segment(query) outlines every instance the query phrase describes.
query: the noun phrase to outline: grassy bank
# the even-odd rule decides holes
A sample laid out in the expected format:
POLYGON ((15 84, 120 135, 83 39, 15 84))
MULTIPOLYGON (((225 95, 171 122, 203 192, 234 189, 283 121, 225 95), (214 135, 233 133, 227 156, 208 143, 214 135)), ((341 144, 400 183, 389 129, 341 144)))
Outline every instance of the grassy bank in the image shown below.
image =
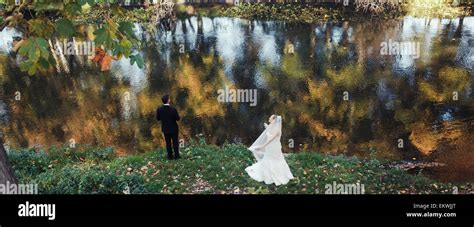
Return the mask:
MULTIPOLYGON (((250 19, 277 20, 300 23, 313 23, 331 20, 335 21, 346 20, 366 19, 373 16, 355 12, 353 7, 333 7, 303 4, 276 4, 254 3, 242 3, 244 4, 230 5, 211 4, 203 6, 181 5, 177 5, 175 9, 177 17, 181 19, 198 15, 206 17, 234 17, 250 19)), ((118 22, 122 21, 137 22, 155 22, 156 18, 156 10, 152 7, 147 8, 137 8, 129 10, 123 14, 112 14, 111 19, 118 22)), ((105 16, 110 13, 108 9, 99 6, 95 6, 87 10, 85 14, 76 18, 75 23, 79 24, 100 23, 104 20, 105 16)), ((401 15, 400 12, 389 11, 378 16, 381 17, 392 17, 401 15)))
MULTIPOLYGON (((286 185, 277 187, 254 181, 247 176, 244 169, 254 161, 252 155, 243 146, 231 144, 220 147, 202 144, 196 144, 182 150, 182 159, 175 161, 165 160, 165 150, 148 152, 143 154, 123 157, 116 157, 112 148, 83 147, 74 149, 66 148, 52 148, 48 152, 23 149, 10 151, 9 155, 11 162, 20 182, 25 183, 38 183, 40 193, 80 194, 101 193, 123 193, 128 189, 131 194, 154 193, 160 194, 179 193, 229 194, 294 193, 324 193, 326 185, 335 182, 339 184, 364 184, 365 193, 399 194, 410 193, 451 193, 454 185, 439 183, 420 175, 412 175, 400 169, 390 168, 386 164, 374 159, 365 160, 343 156, 327 156, 316 153, 306 153, 292 154, 287 157, 288 164, 296 178, 286 185)), ((459 186, 460 193, 464 190, 459 186)))
MULTIPOLYGON (((272 20, 283 21, 293 23, 316 23, 330 21, 363 21, 373 19, 386 19, 397 18, 407 15, 423 17, 448 18, 456 18, 462 16, 467 16, 472 14, 471 5, 459 7, 451 7, 445 4, 436 5, 418 4, 405 4, 401 5, 395 9, 391 8, 387 8, 376 13, 361 9, 357 11, 355 5, 351 5, 346 7, 341 5, 321 4, 281 3, 276 4, 262 3, 243 3, 234 5, 211 4, 199 5, 176 5, 175 11, 177 17, 181 19, 199 15, 206 17, 232 17, 250 19, 272 20)), ((112 20, 119 22, 124 21, 143 23, 156 22, 156 10, 152 7, 147 8, 134 8, 121 13, 115 13, 110 15, 112 20)), ((78 24, 102 23, 105 17, 111 13, 110 9, 97 5, 86 10, 85 14, 77 17, 74 22, 78 24)))
MULTIPOLYGON (((312 23, 325 22, 330 20, 333 21, 343 21, 347 20, 352 21, 361 20, 365 20, 374 16, 375 15, 357 13, 353 7, 329 7, 307 4, 264 4, 244 3, 224 9, 220 12, 222 16, 233 17, 238 17, 248 19, 252 19, 275 20, 296 23, 312 23)), ((402 12, 393 11, 382 13, 376 17, 383 18, 394 18, 402 15, 402 12)))
POLYGON ((407 15, 416 17, 439 18, 455 18, 463 16, 468 16, 472 14, 470 5, 459 7, 452 7, 447 4, 432 5, 420 4, 403 4, 398 7, 392 8, 387 6, 379 7, 382 10, 375 12, 368 10, 361 9, 357 10, 355 6, 351 5, 346 7, 339 5, 332 7, 326 4, 293 4, 295 3, 281 4, 247 3, 231 6, 220 11, 220 15, 231 17, 239 17, 249 19, 256 19, 279 20, 288 22, 305 23, 315 23, 329 21, 364 21, 372 19, 387 19, 398 18, 407 15))

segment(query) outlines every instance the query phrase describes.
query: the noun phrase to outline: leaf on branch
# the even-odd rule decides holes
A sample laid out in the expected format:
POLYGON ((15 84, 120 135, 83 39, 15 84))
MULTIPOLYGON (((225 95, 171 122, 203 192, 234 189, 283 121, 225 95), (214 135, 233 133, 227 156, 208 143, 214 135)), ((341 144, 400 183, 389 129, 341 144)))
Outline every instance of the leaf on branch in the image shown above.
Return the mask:
POLYGON ((21 62, 20 65, 20 69, 21 71, 26 72, 28 71, 30 66, 32 65, 31 61, 23 61, 25 62, 21 62))
POLYGON ((112 4, 111 7, 111 11, 113 15, 121 17, 125 16, 126 12, 125 11, 120 5, 116 4, 112 4))
POLYGON ((29 66, 28 73, 29 75, 33 75, 35 74, 37 70, 37 65, 35 64, 33 64, 29 66))
POLYGON ((101 69, 101 71, 106 71, 110 70, 111 63, 113 59, 112 57, 105 52, 106 51, 100 48, 96 48, 95 53, 95 55, 92 61, 98 63, 101 69))
POLYGON ((92 6, 95 5, 95 0, 87 0, 88 5, 92 6))
POLYGON ((42 68, 47 69, 49 66, 49 64, 48 60, 42 57, 39 59, 39 64, 40 64, 42 68))
POLYGON ((135 54, 137 55, 131 55, 130 58, 130 62, 133 66, 134 63, 137 63, 137 66, 142 69, 144 66, 144 61, 141 55, 139 54, 135 54))
POLYGON ((75 29, 73 24, 70 20, 63 18, 59 19, 55 24, 56 30, 61 38, 69 38, 75 35, 75 29))
POLYGON ((48 47, 48 42, 44 38, 38 37, 31 37, 22 43, 19 49, 19 54, 23 56, 28 58, 28 60, 20 64, 21 71, 28 72, 29 76, 35 74, 38 70, 42 71, 46 71, 49 67, 47 59, 49 60, 51 56, 48 47))
POLYGON ((60 1, 33 1, 33 4, 32 9, 33 7, 36 12, 41 12, 41 13, 45 12, 58 11, 62 11, 64 8, 64 2, 60 1))
POLYGON ((87 2, 87 0, 78 0, 77 3, 81 6, 85 5, 87 2))
POLYGON ((11 27, 15 27, 19 25, 23 19, 23 15, 20 13, 13 13, 12 15, 8 16, 4 19, 4 22, 2 22, 2 26, 0 27, 0 31, 3 30, 5 26, 11 27))
POLYGON ((38 47, 42 53, 41 56, 45 57, 46 59, 49 56, 48 41, 45 39, 41 37, 39 37, 36 39, 36 43, 38 47))
POLYGON ((35 36, 42 37, 48 37, 52 35, 54 31, 54 27, 53 26, 49 20, 39 19, 33 19, 29 21, 28 20, 29 29, 31 33, 35 36))
POLYGON ((79 15, 82 11, 82 8, 79 4, 75 3, 71 3, 73 2, 69 3, 65 6, 65 12, 70 15, 73 16, 79 15))
POLYGON ((120 41, 120 42, 115 44, 113 50, 113 54, 119 58, 119 59, 123 56, 130 56, 132 49, 133 45, 132 44, 128 39, 125 38, 120 41))
POLYGON ((28 59, 34 62, 38 61, 38 60, 40 56, 40 50, 37 48, 30 48, 28 51, 28 59))
POLYGON ((126 36, 130 38, 133 38, 134 36, 133 28, 133 24, 129 22, 120 22, 119 25, 119 31, 123 33, 126 36))
POLYGON ((101 71, 109 71, 111 66, 111 63, 113 59, 110 55, 106 55, 103 59, 101 63, 100 62, 101 71))
POLYGON ((111 48, 114 44, 114 40, 116 37, 115 33, 110 28, 107 24, 101 28, 97 30, 94 32, 95 38, 94 43, 95 41, 96 45, 102 45, 106 47, 107 48, 111 48))

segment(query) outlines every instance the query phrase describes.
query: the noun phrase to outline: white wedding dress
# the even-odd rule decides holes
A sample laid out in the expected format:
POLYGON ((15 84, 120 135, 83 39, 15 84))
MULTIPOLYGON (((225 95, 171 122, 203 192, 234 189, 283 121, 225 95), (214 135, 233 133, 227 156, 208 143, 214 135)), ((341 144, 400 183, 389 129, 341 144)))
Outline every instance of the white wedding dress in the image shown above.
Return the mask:
POLYGON ((275 120, 269 125, 268 125, 264 131, 248 149, 253 153, 257 161, 256 163, 250 166, 245 169, 249 176, 253 179, 259 182, 264 182, 268 184, 282 185, 287 184, 290 180, 294 178, 289 167, 284 158, 280 141, 282 129, 282 123, 281 116, 277 116, 275 120), (263 146, 263 148, 259 149, 258 148, 263 146))

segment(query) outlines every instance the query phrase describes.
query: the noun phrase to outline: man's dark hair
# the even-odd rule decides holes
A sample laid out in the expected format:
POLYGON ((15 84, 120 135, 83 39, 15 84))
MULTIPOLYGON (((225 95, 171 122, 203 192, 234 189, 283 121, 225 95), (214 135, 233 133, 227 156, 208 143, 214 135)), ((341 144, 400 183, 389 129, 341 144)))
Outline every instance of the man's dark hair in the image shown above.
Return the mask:
POLYGON ((162 97, 162 100, 163 104, 169 103, 167 102, 170 100, 170 96, 169 95, 165 95, 162 97))

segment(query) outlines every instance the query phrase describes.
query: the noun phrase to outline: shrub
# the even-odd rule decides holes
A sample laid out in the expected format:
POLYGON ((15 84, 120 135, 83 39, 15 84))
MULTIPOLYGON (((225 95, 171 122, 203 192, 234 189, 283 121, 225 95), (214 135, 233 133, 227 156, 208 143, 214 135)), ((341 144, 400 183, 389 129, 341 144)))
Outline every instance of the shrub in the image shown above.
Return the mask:
POLYGON ((38 175, 43 172, 47 170, 49 165, 50 165, 50 161, 47 155, 43 150, 38 152, 33 149, 21 149, 19 150, 12 150, 9 154, 9 160, 12 166, 15 171, 15 175, 19 178, 38 175))

